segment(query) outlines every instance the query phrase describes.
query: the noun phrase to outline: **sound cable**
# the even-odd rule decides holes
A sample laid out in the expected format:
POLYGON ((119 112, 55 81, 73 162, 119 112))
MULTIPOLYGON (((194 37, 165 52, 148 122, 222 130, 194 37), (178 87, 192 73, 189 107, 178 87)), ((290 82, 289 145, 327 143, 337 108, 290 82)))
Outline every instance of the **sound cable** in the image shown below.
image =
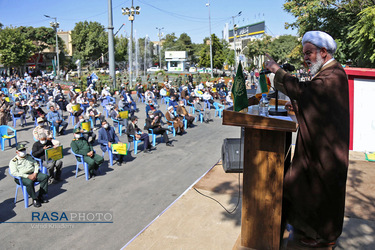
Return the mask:
MULTIPOLYGON (((238 167, 238 197, 237 202, 235 207, 230 211, 223 205, 217 200, 214 198, 202 193, 195 188, 193 188, 196 192, 203 196, 212 200, 216 202, 229 214, 233 214, 237 209, 239 205, 241 197, 241 193, 240 178, 240 168, 241 160, 239 160, 238 167)), ((240 148, 239 153, 240 151, 239 158, 240 159, 241 159, 242 151, 242 144, 240 141, 240 148)), ((219 160, 218 163, 220 160, 219 158, 219 160)))

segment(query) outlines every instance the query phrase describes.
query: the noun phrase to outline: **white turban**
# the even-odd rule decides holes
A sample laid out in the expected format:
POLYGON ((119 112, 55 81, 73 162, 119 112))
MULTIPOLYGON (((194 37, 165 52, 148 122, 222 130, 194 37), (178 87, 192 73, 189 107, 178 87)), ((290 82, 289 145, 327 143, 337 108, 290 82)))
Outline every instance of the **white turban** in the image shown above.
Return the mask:
POLYGON ((310 31, 305 33, 302 40, 302 46, 306 43, 310 43, 320 48, 326 48, 328 52, 334 54, 337 48, 337 45, 334 39, 328 34, 324 32, 320 31, 310 31))

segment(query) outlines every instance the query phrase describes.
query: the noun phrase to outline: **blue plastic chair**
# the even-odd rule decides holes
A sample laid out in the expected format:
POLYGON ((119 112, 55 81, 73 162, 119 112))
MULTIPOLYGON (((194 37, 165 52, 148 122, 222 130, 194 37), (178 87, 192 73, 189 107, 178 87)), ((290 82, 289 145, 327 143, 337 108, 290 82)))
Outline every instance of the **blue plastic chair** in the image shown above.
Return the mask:
MULTIPOLYGON (((17 184, 15 195, 14 203, 18 202, 17 201, 18 188, 19 189, 20 187, 23 193, 23 196, 24 200, 25 208, 28 208, 29 206, 29 196, 27 192, 26 186, 24 186, 22 182, 21 177, 17 177, 12 175, 10 170, 9 168, 9 173, 13 178, 18 179, 19 183, 20 184, 17 184)), ((34 185, 34 186, 39 185, 39 182, 35 182, 34 185)))
POLYGON ((186 121, 185 116, 182 121, 184 125, 184 129, 186 130, 187 128, 187 119, 186 121))
POLYGON ((90 119, 89 120, 91 124, 91 128, 93 129, 96 124, 96 121, 99 120, 100 122, 100 118, 96 117, 94 120, 90 115, 90 119))
POLYGON ((53 132, 53 139, 57 138, 56 137, 56 135, 57 131, 56 128, 53 123, 52 121, 46 120, 49 122, 50 126, 50 130, 54 131, 53 132))
POLYGON ((138 145, 140 141, 141 143, 141 140, 136 140, 134 135, 130 135, 133 139, 134 140, 131 142, 130 140, 129 143, 129 147, 128 147, 130 150, 131 143, 133 142, 134 144, 134 154, 137 154, 138 149, 138 145))
POLYGON ((9 142, 9 146, 11 146, 11 138, 12 140, 14 137, 16 145, 17 145, 17 131, 13 128, 9 126, 5 125, 1 125, 0 127, 1 145, 1 150, 4 151, 4 149, 5 141, 8 140, 9 142), (9 135, 8 133, 8 129, 12 131, 13 131, 13 135, 9 135))
POLYGON ((121 137, 122 133, 122 129, 123 125, 117 120, 111 117, 112 120, 114 124, 117 123, 118 124, 118 128, 119 132, 118 132, 121 137))
POLYGON ((13 113, 12 112, 11 110, 10 113, 12 117, 13 122, 13 126, 15 129, 16 125, 16 121, 21 119, 21 117, 15 117, 13 113))
POLYGON ((8 95, 8 92, 9 94, 7 87, 6 89, 5 87, 0 90, 6 95, 8 95))
MULTIPOLYGON (((170 129, 172 129, 174 138, 176 136, 176 132, 174 126, 174 121, 166 121, 172 123, 170 126, 169 124, 167 128, 170 129)), ((169 134, 169 132, 167 129, 167 134, 169 134)))
POLYGON ((218 116, 221 118, 222 116, 222 112, 224 109, 224 105, 220 104, 216 102, 213 103, 213 104, 215 108, 215 117, 218 116))
POLYGON ((113 155, 112 151, 108 146, 107 144, 106 147, 106 151, 104 151, 103 150, 102 157, 104 157, 105 152, 108 152, 110 162, 110 166, 113 166, 113 155))
POLYGON ((197 111, 199 112, 198 116, 195 117, 195 122, 198 118, 202 124, 203 120, 203 112, 201 111, 197 111))
MULTIPOLYGON (((153 129, 149 129, 149 133, 152 137, 152 144, 155 148, 156 142, 156 138, 157 134, 154 134, 154 133, 153 129)), ((158 134, 162 137, 160 138, 163 139, 163 135, 162 134, 158 134)))
POLYGON ((48 174, 47 168, 43 166, 43 160, 35 157, 32 155, 32 151, 31 149, 30 154, 34 160, 38 162, 40 171, 44 174, 45 174, 49 175, 48 174))
POLYGON ((195 114, 195 109, 193 104, 188 101, 187 104, 188 102, 189 108, 189 113, 195 114))
POLYGON ((68 119, 68 124, 71 119, 72 124, 73 128, 75 124, 75 117, 71 112, 68 119))
POLYGON ((79 169, 79 165, 81 165, 82 164, 84 168, 86 180, 87 182, 89 179, 89 174, 88 165, 84 160, 83 155, 80 155, 73 152, 73 150, 71 150, 71 151, 76 158, 77 161, 76 166, 76 171, 75 178, 77 178, 77 176, 79 169))

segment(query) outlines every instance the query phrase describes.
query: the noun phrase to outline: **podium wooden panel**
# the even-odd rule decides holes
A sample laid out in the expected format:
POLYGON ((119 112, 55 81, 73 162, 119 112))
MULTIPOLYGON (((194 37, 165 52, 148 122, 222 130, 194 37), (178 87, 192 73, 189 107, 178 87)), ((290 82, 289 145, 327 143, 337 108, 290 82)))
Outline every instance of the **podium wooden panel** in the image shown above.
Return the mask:
POLYGON ((238 126, 245 128, 244 143, 244 161, 243 184, 242 207, 241 230, 239 245, 234 247, 234 249, 279 249, 280 245, 282 201, 284 168, 284 164, 290 164, 290 158, 291 134, 297 130, 297 123, 294 121, 289 121, 255 115, 224 110, 223 115, 223 125, 238 126))

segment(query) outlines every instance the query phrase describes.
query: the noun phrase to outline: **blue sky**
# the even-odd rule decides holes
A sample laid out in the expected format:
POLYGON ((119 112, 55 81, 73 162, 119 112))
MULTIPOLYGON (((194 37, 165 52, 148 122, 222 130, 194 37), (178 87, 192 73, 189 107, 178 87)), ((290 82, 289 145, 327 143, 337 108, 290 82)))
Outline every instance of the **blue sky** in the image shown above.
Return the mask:
MULTIPOLYGON (((108 27, 108 0, 63 0, 59 1, 51 0, 0 0, 0 22, 7 26, 49 26, 49 19, 45 18, 44 14, 57 18, 61 29, 65 31, 73 29, 76 23, 80 21, 96 21, 108 27)), ((205 37, 209 37, 208 10, 206 4, 209 0, 134 0, 134 6, 141 6, 141 13, 135 17, 134 29, 138 38, 148 35, 152 41, 158 40, 156 27, 163 28, 163 33, 168 34, 173 32, 178 36, 184 32, 189 35, 194 43, 201 43, 205 37)), ((263 1, 247 0, 234 0, 230 1, 218 0, 210 0, 211 8, 211 30, 221 39, 223 28, 226 22, 233 26, 231 17, 242 11, 242 16, 235 18, 235 23, 241 26, 265 20, 266 26, 266 33, 273 36, 288 34, 296 35, 297 31, 289 29, 285 31, 284 22, 293 22, 294 18, 283 10, 284 0, 267 0, 263 1)), ((118 30, 123 23, 126 24, 117 35, 130 36, 130 23, 127 16, 122 16, 121 7, 131 7, 131 0, 112 0, 114 32, 118 30)))

